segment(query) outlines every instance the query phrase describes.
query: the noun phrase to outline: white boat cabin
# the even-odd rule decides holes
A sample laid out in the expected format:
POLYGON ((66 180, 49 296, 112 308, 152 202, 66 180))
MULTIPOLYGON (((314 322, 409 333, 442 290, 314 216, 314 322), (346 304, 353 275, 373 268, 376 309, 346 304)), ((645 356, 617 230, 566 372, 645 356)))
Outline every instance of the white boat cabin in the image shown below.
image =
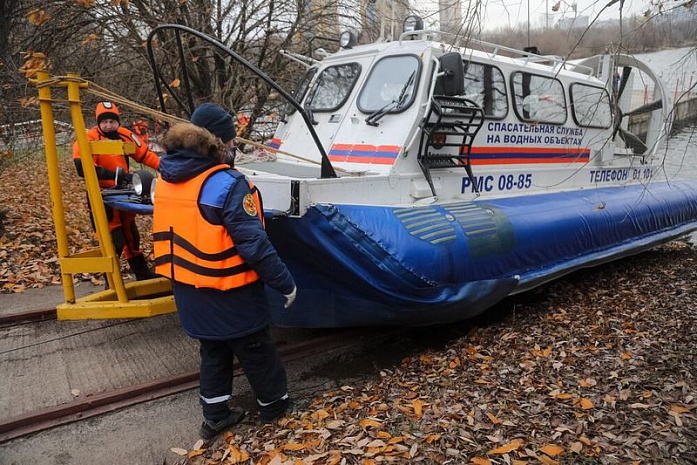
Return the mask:
POLYGON ((655 173, 648 163, 659 141, 665 134, 665 91, 648 68, 626 56, 599 56, 577 63, 477 41, 454 46, 432 40, 440 33, 420 30, 403 33, 399 41, 345 47, 310 66, 293 96, 308 111, 314 128, 339 178, 321 178, 318 165, 322 157, 302 116, 289 105, 270 145, 279 151, 277 161, 239 166, 264 193, 265 207, 297 216, 315 203, 410 206, 490 197, 512 196, 645 182, 655 173), (655 81, 653 106, 637 111, 650 114, 649 133, 643 140, 627 132, 627 111, 632 93, 617 89, 631 88, 632 74, 616 78, 621 67, 638 69, 655 81))

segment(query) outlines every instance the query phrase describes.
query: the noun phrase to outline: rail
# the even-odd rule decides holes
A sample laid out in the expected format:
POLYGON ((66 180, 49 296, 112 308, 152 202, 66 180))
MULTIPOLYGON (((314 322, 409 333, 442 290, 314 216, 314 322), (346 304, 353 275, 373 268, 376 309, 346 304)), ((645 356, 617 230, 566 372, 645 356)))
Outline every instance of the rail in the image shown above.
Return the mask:
MULTIPOLYGON (((0 420, 0 443, 58 426, 90 418, 141 403, 171 395, 198 387, 199 371, 192 371, 187 373, 166 377, 126 387, 87 396, 83 399, 60 405, 45 408, 6 419, 0 420)), ((302 341, 297 343, 279 347, 279 352, 284 362, 288 362, 314 356, 331 350, 358 345, 368 333, 363 329, 354 329, 302 341)), ((371 341, 381 337, 386 338, 401 333, 401 329, 384 330, 376 329, 371 337, 371 341)), ((242 375, 242 367, 236 366, 234 376, 242 375)))
POLYGON ((570 63, 565 59, 561 57, 553 55, 540 55, 525 51, 472 38, 463 38, 459 35, 433 30, 420 30, 401 33, 399 40, 400 44, 406 39, 410 37, 420 37, 424 39, 431 35, 447 35, 455 37, 458 41, 452 46, 460 48, 476 46, 480 47, 480 51, 487 53, 491 59, 498 57, 502 51, 514 55, 509 58, 516 58, 525 60, 524 64, 532 63, 549 66, 555 73, 562 69, 566 69, 590 76, 594 73, 593 67, 570 63))

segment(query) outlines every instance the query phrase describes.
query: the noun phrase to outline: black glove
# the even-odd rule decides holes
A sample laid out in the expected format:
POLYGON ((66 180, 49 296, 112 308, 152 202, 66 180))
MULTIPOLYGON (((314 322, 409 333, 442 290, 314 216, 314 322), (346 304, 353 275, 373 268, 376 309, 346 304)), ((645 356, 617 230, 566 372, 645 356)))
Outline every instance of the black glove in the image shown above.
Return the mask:
POLYGON ((117 186, 123 186, 132 183, 132 174, 128 173, 121 167, 117 167, 115 177, 115 182, 117 186))

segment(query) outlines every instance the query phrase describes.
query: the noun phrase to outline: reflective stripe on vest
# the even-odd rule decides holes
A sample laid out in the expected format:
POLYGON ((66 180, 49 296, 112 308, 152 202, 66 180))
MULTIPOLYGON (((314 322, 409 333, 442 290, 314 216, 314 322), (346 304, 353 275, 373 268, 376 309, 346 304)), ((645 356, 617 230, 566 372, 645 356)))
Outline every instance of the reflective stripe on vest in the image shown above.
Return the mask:
MULTIPOLYGON (((238 254, 232 239, 223 225, 213 225, 206 221, 201 214, 198 205, 198 201, 203 184, 212 175, 219 171, 230 169, 229 165, 217 165, 183 183, 171 183, 158 179, 155 189, 155 204, 153 222, 153 238, 156 272, 177 282, 202 287, 226 290, 243 286, 256 281, 260 278, 238 254)), ((250 184, 255 202, 263 222, 263 215, 257 190, 250 184)))

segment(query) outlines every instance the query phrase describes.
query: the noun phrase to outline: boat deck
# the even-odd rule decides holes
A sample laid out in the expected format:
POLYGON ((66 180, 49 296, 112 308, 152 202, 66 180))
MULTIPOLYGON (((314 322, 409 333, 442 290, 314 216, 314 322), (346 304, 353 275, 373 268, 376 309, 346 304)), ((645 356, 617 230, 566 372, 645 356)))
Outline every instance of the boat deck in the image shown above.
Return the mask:
POLYGON ((238 165, 240 169, 254 171, 295 178, 306 178, 311 179, 320 177, 320 166, 318 165, 281 163, 273 162, 255 162, 238 165))

